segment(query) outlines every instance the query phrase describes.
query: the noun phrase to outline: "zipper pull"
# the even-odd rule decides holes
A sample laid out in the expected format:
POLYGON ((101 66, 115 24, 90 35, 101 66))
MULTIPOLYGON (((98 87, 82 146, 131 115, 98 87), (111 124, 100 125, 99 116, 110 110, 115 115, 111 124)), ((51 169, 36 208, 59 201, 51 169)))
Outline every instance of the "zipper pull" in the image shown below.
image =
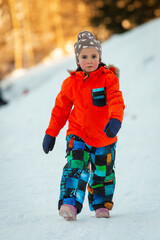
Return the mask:
POLYGON ((88 72, 85 76, 84 81, 83 79, 83 83, 89 76, 88 72))

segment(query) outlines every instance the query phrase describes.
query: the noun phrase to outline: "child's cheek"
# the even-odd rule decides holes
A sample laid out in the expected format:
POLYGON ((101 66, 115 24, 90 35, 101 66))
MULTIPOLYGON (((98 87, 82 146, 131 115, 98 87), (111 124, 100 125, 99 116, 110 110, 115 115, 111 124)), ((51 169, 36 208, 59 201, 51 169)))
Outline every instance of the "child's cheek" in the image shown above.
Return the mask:
POLYGON ((95 68, 96 67, 99 65, 99 61, 96 60, 93 64, 95 68))
POLYGON ((85 65, 85 61, 81 61, 81 64, 80 64, 82 68, 85 67, 86 63, 85 65))

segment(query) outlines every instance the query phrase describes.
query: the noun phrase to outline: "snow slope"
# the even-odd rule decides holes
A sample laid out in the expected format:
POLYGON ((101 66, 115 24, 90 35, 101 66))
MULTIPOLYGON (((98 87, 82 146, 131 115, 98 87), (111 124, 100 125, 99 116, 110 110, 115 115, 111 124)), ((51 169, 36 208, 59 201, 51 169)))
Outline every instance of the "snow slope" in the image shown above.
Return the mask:
POLYGON ((66 126, 61 132, 56 141, 54 151, 47 155, 43 153, 41 146, 44 133, 49 121, 51 110, 54 104, 54 100, 60 88, 62 81, 69 75, 64 69, 76 69, 74 58, 70 58, 48 67, 42 65, 30 71, 6 89, 5 93, 10 101, 10 105, 0 108, 0 226, 0 239, 7 240, 57 240, 104 239, 115 240, 119 239, 132 240, 159 240, 160 206, 160 194, 159 190, 160 178, 160 155, 159 150, 160 126, 159 122, 160 116, 160 83, 159 79, 160 71, 160 50, 159 46, 160 36, 160 19, 157 19, 124 34, 114 36, 103 44, 103 61, 107 63, 113 63, 121 69, 120 82, 124 97, 126 106, 123 127, 119 134, 119 140, 117 148, 116 169, 117 182, 114 200, 115 204, 110 219, 96 219, 93 212, 89 212, 88 203, 86 197, 83 209, 76 222, 67 222, 58 216, 57 206, 62 169, 66 161, 65 157, 65 136, 66 126), (25 89, 29 90, 29 94, 21 94, 25 89))

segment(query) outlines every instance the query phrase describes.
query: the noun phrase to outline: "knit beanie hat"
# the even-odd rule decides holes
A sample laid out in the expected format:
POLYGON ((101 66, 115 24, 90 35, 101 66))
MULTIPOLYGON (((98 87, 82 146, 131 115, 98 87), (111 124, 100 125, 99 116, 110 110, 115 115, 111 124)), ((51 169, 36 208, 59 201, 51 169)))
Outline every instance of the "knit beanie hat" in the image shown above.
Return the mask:
POLYGON ((101 60, 101 57, 102 51, 100 41, 96 39, 95 35, 92 33, 88 31, 83 31, 78 34, 78 40, 74 45, 75 52, 76 58, 77 63, 78 61, 78 57, 79 55, 81 50, 85 48, 96 48, 99 54, 101 60))

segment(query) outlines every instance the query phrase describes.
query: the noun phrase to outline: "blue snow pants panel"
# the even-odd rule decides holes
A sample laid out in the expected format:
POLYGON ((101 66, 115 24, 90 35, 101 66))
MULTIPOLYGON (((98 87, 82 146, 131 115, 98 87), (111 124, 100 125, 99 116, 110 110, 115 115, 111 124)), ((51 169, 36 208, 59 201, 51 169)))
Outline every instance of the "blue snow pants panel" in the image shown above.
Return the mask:
POLYGON ((88 167, 89 161, 89 154, 86 149, 86 146, 83 140, 82 140, 78 137, 74 136, 70 135, 72 136, 67 137, 67 163, 64 167, 63 169, 63 173, 61 181, 60 194, 59 207, 58 207, 60 210, 61 205, 66 204, 70 204, 76 207, 77 209, 77 213, 80 213, 83 203, 85 195, 86 185, 88 181, 89 177, 89 171, 88 167))

